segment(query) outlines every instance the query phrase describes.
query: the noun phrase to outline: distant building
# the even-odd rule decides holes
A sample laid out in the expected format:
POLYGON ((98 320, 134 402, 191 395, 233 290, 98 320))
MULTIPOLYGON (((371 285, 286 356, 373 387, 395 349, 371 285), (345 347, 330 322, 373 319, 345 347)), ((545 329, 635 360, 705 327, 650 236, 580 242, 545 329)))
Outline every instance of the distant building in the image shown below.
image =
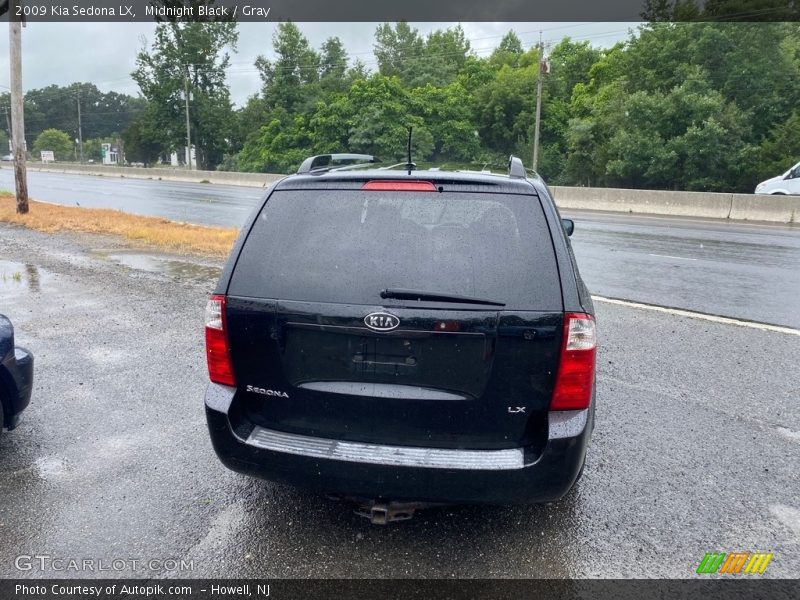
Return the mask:
POLYGON ((118 165, 120 162, 120 156, 119 147, 115 145, 108 143, 101 144, 102 154, 102 164, 107 165, 118 165))
MULTIPOLYGON (((170 162, 171 166, 175 167, 184 166, 188 166, 188 154, 187 149, 188 148, 184 147, 182 152, 183 156, 183 162, 180 161, 178 152, 173 152, 170 156, 170 162)), ((193 145, 192 147, 191 158, 192 170, 197 170, 196 149, 193 145)))

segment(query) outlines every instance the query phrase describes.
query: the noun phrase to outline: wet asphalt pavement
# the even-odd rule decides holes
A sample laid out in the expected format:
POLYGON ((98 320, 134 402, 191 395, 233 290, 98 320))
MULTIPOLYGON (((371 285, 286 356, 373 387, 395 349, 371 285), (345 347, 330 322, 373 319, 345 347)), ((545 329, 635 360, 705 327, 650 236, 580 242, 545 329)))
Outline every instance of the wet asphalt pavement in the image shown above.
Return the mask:
MULTIPOLYGON (((584 278, 593 293, 609 297, 681 308, 742 319, 800 328, 800 313, 797 309, 800 288, 800 226, 766 224, 574 211, 565 211, 564 215, 576 219, 576 232, 572 240, 584 278)), ((241 226, 264 191, 254 188, 30 172, 29 182, 32 197, 45 201, 101 208, 115 208, 134 213, 208 225, 241 226)), ((4 168, 0 170, 0 189, 13 189, 12 170, 4 168)))
MULTIPOLYGON (((602 351, 599 357, 597 423, 583 479, 564 501, 546 506, 441 508, 423 511, 412 521, 379 528, 354 515, 350 507, 293 489, 228 472, 215 457, 205 429, 202 398, 206 379, 202 333, 202 311, 219 265, 172 256, 132 254, 107 237, 48 236, 0 224, 0 309, 14 320, 18 341, 36 354, 36 377, 32 403, 18 429, 0 436, 0 577, 91 576, 83 573, 15 569, 15 558, 22 554, 81 559, 142 561, 172 559, 191 561, 193 577, 692 577, 705 552, 761 551, 775 553, 765 576, 796 577, 800 574, 800 371, 800 337, 600 303, 597 308, 602 351)), ((177 575, 144 568, 101 575, 147 577, 177 575)))
MULTIPOLYGON (((28 171, 29 193, 31 197, 42 201, 68 205, 78 205, 89 208, 111 208, 142 215, 160 216, 171 220, 209 225, 230 226, 240 227, 264 191, 258 188, 111 177, 107 177, 28 171)), ((0 169, 0 190, 14 190, 13 170, 6 163, 0 169)))
POLYGON ((760 322, 800 328, 800 226, 788 225, 604 213, 565 211, 565 215, 576 219, 576 231, 571 239, 582 275, 593 294, 760 322))

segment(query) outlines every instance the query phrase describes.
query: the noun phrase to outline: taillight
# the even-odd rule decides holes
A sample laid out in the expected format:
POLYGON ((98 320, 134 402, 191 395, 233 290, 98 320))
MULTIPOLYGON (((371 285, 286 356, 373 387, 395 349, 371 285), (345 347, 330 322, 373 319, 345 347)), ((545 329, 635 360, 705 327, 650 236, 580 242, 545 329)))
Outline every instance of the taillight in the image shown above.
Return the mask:
POLYGON ((550 411, 581 410, 589 407, 591 400, 594 382, 597 342, 595 321, 591 315, 580 313, 566 313, 565 318, 560 363, 550 411))
POLYGON ((205 327, 206 349, 209 377, 212 382, 235 387, 235 382, 226 328, 226 296, 216 295, 210 297, 207 303, 205 314, 205 327))
POLYGON ((362 187, 362 190, 369 191, 405 191, 428 192, 437 192, 436 186, 431 181, 409 180, 374 180, 366 182, 362 187))

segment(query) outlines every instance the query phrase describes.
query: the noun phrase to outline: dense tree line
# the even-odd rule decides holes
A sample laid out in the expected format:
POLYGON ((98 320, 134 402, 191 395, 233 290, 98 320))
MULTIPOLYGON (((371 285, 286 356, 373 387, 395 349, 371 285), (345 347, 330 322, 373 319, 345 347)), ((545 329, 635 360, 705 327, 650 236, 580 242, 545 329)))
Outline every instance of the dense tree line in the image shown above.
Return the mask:
MULTIPOLYGON (((45 89, 31 92, 25 97, 30 137, 43 129, 58 128, 73 136, 76 125, 75 94, 85 98, 84 139, 122 133, 127 160, 152 164, 185 147, 185 91, 189 89, 191 126, 199 167, 260 172, 291 172, 309 154, 343 151, 371 153, 390 163, 404 159, 406 127, 414 126, 414 158, 419 164, 502 164, 511 152, 531 163, 539 50, 525 47, 512 30, 488 53, 474 49, 460 26, 423 35, 406 23, 379 25, 374 36, 375 69, 350 59, 342 41, 333 36, 314 49, 296 24, 281 23, 272 39, 273 54, 255 61, 263 87, 240 108, 233 108, 224 74, 237 41, 236 23, 160 23, 153 44, 141 50, 133 76, 141 88, 141 99, 101 93, 87 83, 52 91, 62 102, 48 103, 45 89), (92 109, 109 117, 92 121, 92 109)), ((653 0, 647 4, 653 21, 631 32, 629 39, 606 50, 566 38, 547 49, 549 68, 544 81, 539 171, 553 184, 696 190, 751 191, 757 181, 781 172, 800 158, 800 25, 794 23, 673 22, 676 11, 691 13, 694 3, 653 0)))
MULTIPOLYGON (((756 181, 777 174, 800 159, 800 27, 795 23, 695 23, 653 22, 638 29, 627 41, 605 50, 565 38, 548 51, 550 69, 544 80, 540 171, 550 181, 557 184, 699 190, 752 190, 756 181)), ((294 24, 282 24, 274 38, 275 61, 259 60, 264 89, 238 115, 242 122, 242 148, 227 165, 249 171, 291 171, 308 154, 343 150, 372 153, 389 162, 403 157, 405 126, 415 126, 415 157, 419 162, 501 163, 511 152, 531 161, 539 51, 523 48, 517 35, 510 31, 488 57, 477 57, 460 27, 423 36, 405 23, 379 26, 374 37, 378 70, 368 75, 360 64, 350 64, 339 40, 332 38, 317 53, 294 24)))
MULTIPOLYGON (((84 143, 84 156, 88 159, 101 160, 101 142, 116 142, 134 119, 146 109, 147 103, 144 99, 114 92, 102 92, 92 83, 75 83, 68 86, 53 85, 39 89, 33 89, 26 92, 24 102, 26 136, 30 149, 43 132, 53 130, 63 133, 70 145, 68 151, 64 150, 63 143, 58 145, 60 160, 75 160, 77 149, 73 141, 79 137, 78 124, 78 103, 81 108, 81 126, 84 143)), ((8 147, 8 126, 7 113, 10 108, 10 99, 7 92, 0 95, 0 131, 0 152, 5 153, 8 147)), ((45 136, 44 141, 56 139, 51 135, 45 136)))

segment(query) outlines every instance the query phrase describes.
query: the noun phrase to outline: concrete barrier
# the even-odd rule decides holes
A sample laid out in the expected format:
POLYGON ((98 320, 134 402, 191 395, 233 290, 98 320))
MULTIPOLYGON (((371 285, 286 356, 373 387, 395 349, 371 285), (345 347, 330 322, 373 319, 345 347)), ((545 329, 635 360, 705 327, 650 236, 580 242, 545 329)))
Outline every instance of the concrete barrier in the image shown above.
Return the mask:
POLYGON ((734 195, 730 219, 790 223, 800 223, 800 196, 774 195, 734 195))
MULTIPOLYGON (((556 187, 552 188, 556 203, 562 209, 590 210, 627 213, 760 221, 784 223, 800 223, 800 196, 787 196, 624 189, 614 188, 556 187)), ((193 171, 165 168, 155 168, 113 167, 100 165, 50 164, 30 163, 27 168, 32 171, 83 174, 89 175, 199 183, 203 182, 226 185, 254 187, 265 187, 284 176, 276 174, 262 174, 213 171, 193 171)))
POLYGON ((554 187, 553 192, 558 208, 661 215, 761 221, 785 223, 794 223, 800 221, 800 196, 778 196, 700 192, 690 192, 604 188, 554 187))
POLYGON ((274 174, 244 173, 217 171, 194 171, 166 168, 153 168, 119 167, 99 165, 84 165, 61 163, 50 164, 30 163, 27 168, 31 171, 113 177, 197 183, 208 183, 252 187, 265 187, 284 176, 274 174))
POLYGON ((690 192, 674 192, 670 191, 597 188, 555 187, 553 191, 557 205, 561 208, 585 209, 603 211, 702 217, 727 219, 731 209, 731 194, 701 194, 690 192))

